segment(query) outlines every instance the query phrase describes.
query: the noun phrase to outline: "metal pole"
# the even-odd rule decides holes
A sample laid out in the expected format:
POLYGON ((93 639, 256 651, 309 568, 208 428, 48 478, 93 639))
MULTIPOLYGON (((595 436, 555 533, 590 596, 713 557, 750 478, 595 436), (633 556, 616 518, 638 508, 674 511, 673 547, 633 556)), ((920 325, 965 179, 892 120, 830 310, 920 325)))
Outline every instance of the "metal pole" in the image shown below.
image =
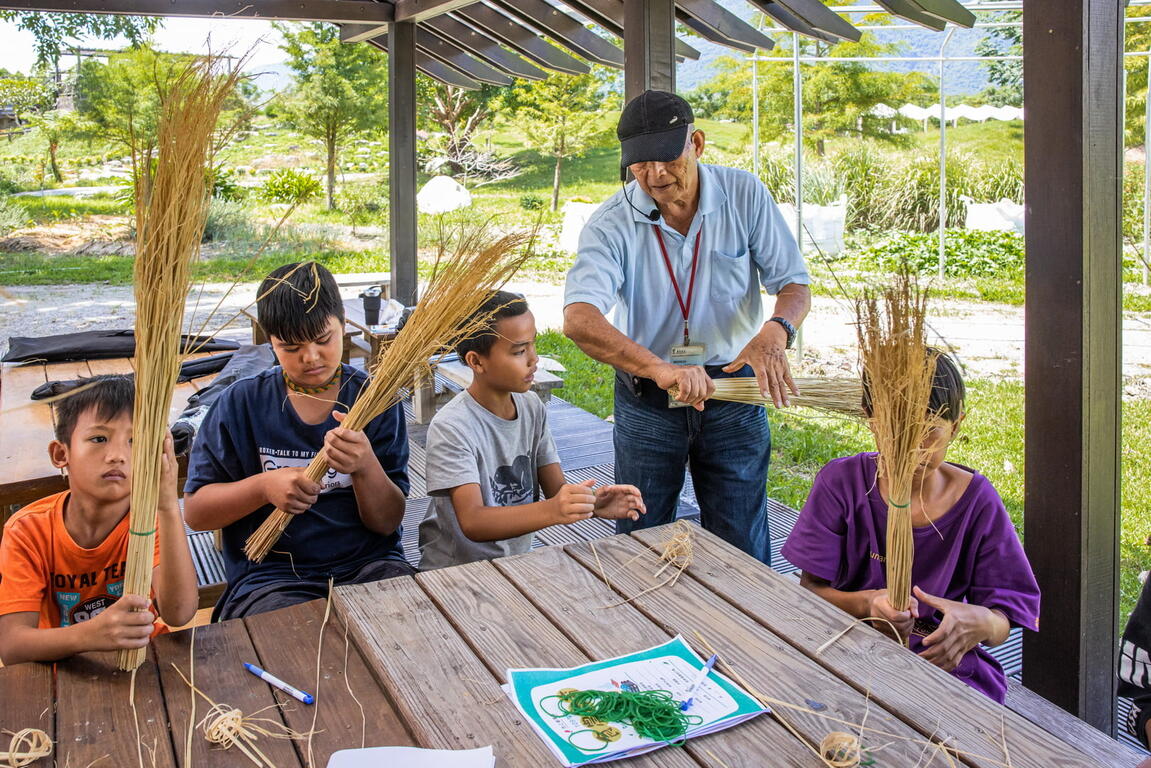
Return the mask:
POLYGON ((940 160, 939 205, 938 275, 941 279, 945 277, 946 269, 946 231, 947 209, 946 137, 945 76, 944 56, 945 50, 956 27, 950 26, 940 48, 938 66, 939 72, 940 120, 940 160))
POLYGON ((1151 199, 1151 160, 1148 156, 1148 150, 1151 146, 1151 57, 1148 57, 1148 72, 1147 91, 1145 96, 1144 165, 1143 236, 1142 281, 1145 286, 1149 281, 1149 273, 1147 260, 1151 255, 1149 248, 1151 244, 1151 208, 1148 203, 1151 199))
POLYGON ((753 150, 752 169, 756 179, 760 178, 760 129, 758 80, 758 50, 752 54, 751 60, 752 64, 752 96, 753 118, 752 134, 753 150))
MULTIPOLYGON (((803 161, 803 132, 802 75, 800 59, 800 39, 798 33, 793 33, 793 82, 795 149, 794 174, 796 230, 797 243, 801 252, 803 251, 803 183, 802 179, 803 161)), ((801 326, 797 335, 796 352, 801 361, 803 356, 803 332, 801 326)))

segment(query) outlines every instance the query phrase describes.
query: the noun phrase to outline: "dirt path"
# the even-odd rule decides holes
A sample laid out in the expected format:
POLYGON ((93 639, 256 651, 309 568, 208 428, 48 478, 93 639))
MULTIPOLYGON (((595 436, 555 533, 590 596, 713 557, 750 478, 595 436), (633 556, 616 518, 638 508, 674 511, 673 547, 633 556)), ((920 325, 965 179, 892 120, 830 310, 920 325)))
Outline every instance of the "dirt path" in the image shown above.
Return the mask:
MULTIPOLYGON (((8 336, 38 336, 82 330, 130 327, 135 316, 131 287, 95 284, 15 287, 0 289, 0 350, 7 351, 8 336)), ((936 304, 932 324, 934 334, 960 357, 970 377, 1021 377, 1023 369, 1024 310, 1020 307, 970 302, 943 301, 936 304)), ((852 310, 839 301, 818 297, 803 330, 803 370, 813 375, 839 375, 855 370, 855 333, 852 310)), ((1151 314, 1126 313, 1123 326, 1125 394, 1129 397, 1151 397, 1151 314)), ((246 320, 239 320, 220 330, 223 323, 255 299, 256 283, 238 285, 225 299, 228 284, 207 284, 199 298, 197 320, 188 324, 189 331, 202 329, 204 316, 223 298, 222 308, 207 328, 225 337, 243 340, 251 337, 246 320)), ((534 283, 513 283, 508 288, 526 294, 541 330, 562 327, 562 286, 534 283)), ((197 296, 189 300, 188 313, 193 313, 197 296)), ((345 289, 345 297, 352 297, 360 289, 345 289)), ((765 300, 765 312, 770 312, 771 300, 765 300)))

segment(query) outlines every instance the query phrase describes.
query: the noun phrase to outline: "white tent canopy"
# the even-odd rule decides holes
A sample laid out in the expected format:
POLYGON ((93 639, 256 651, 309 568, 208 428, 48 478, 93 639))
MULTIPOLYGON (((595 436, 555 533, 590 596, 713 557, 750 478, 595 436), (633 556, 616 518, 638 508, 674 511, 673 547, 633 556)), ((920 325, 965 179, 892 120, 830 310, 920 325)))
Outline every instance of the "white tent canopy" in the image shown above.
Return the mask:
MULTIPOLYGON (((976 106, 962 104, 945 107, 945 119, 950 122, 954 122, 961 118, 977 122, 984 122, 988 120, 1010 121, 1023 119, 1023 110, 1019 107, 984 105, 976 106)), ((906 104, 896 109, 884 104, 878 104, 870 110, 870 114, 886 119, 892 118, 897 114, 912 120, 921 121, 930 119, 939 120, 941 106, 937 103, 924 108, 913 104, 906 104)))

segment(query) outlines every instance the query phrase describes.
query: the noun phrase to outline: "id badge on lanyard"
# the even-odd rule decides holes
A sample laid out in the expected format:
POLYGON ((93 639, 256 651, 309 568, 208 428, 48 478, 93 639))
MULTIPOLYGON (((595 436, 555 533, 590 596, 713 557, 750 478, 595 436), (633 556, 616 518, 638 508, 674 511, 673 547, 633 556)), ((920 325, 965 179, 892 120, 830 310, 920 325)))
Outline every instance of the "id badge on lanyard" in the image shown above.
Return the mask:
MULTIPOLYGON (((688 366, 703 366, 707 360, 706 345, 691 341, 689 325, 689 317, 694 288, 702 229, 698 232, 695 240, 688 291, 685 301, 676 278, 658 224, 653 226, 683 318, 683 335, 682 344, 672 346, 670 350, 670 362, 675 365, 688 366)), ((668 408, 688 407, 688 404, 677 400, 668 393, 668 408)))

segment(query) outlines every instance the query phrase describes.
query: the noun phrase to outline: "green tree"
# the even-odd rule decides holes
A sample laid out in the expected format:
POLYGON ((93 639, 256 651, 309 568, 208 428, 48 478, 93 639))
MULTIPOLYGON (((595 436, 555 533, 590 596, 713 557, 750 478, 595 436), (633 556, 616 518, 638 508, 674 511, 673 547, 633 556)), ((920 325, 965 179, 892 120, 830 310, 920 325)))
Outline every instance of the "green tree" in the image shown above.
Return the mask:
POLYGON ((119 37, 126 38, 134 46, 141 45, 163 22, 159 17, 140 17, 109 14, 53 13, 6 10, 0 12, 0 20, 16 23, 19 29, 31 32, 35 37, 35 45, 38 63, 50 64, 58 73, 58 61, 66 47, 84 38, 94 38, 109 40, 119 37))
MULTIPOLYGON (((145 197, 149 186, 158 144, 158 125, 162 100, 173 79, 179 76, 193 57, 189 54, 172 54, 159 52, 148 46, 141 46, 112 55, 105 64, 92 58, 82 63, 77 78, 77 110, 85 131, 112 140, 133 155, 134 162, 145 174, 145 197)), ((221 113, 220 125, 229 127, 220 133, 221 143, 231 137, 233 128, 249 116, 250 108, 240 88, 221 113)))
POLYGON ((388 117, 387 70, 378 53, 371 46, 342 44, 337 26, 321 23, 300 25, 276 24, 284 40, 281 47, 288 55, 288 65, 296 75, 297 85, 283 106, 286 122, 295 129, 324 143, 326 155, 327 203, 330 210, 335 208, 336 173, 341 146, 352 136, 361 132, 386 130, 388 117))
MULTIPOLYGON (((0 104, 12 107, 18 124, 31 112, 46 109, 49 105, 51 97, 51 91, 42 79, 17 75, 0 77, 0 104)), ((9 141, 13 136, 9 132, 9 141)))
POLYGON ((601 68, 595 67, 591 72, 581 75, 553 75, 543 80, 529 82, 519 81, 501 102, 501 109, 521 128, 528 146, 554 158, 552 210, 557 210, 564 160, 582 155, 589 150, 609 142, 613 134, 614 122, 604 116, 617 108, 614 96, 607 91, 601 68))
MULTIPOLYGON (((1144 142, 1144 118, 1148 94, 1148 68, 1151 57, 1142 56, 1124 57, 1126 73, 1125 134, 1125 146, 1142 146, 1144 142)), ((1125 28, 1125 50, 1133 52, 1151 52, 1151 22, 1128 22, 1125 28)), ((1127 16, 1147 16, 1145 6, 1127 8, 1127 16)))
MULTIPOLYGON (((822 156, 828 138, 843 135, 867 137, 891 143, 906 142, 905 136, 891 131, 892 119, 872 115, 873 108, 882 103, 893 105, 915 100, 934 87, 930 79, 919 73, 898 73, 873 70, 866 62, 829 61, 825 63, 803 65, 803 139, 822 156)), ((764 140, 775 140, 791 134, 793 130, 794 95, 792 67, 774 60, 759 65, 760 132, 764 140)), ((723 57, 717 61, 718 75, 699 89, 709 94, 695 96, 719 102, 715 116, 727 117, 750 123, 753 114, 750 62, 732 57, 723 57)), ((830 43, 800 38, 800 55, 823 57, 874 57, 899 50, 900 43, 882 44, 868 32, 857 42, 830 43)), ((792 59, 791 38, 780 42, 765 59, 792 59)))
POLYGON ((493 114, 496 96, 502 89, 496 86, 484 85, 479 89, 470 91, 448 85, 428 78, 428 82, 421 92, 421 116, 424 122, 433 126, 446 135, 446 150, 449 157, 454 157, 470 146, 472 134, 493 114))
MULTIPOLYGON (((989 21, 1014 24, 1011 26, 991 28, 984 38, 976 44, 975 53, 981 56, 1023 55, 1022 27, 1013 25, 1022 21, 1022 11, 1003 11, 992 15, 989 21)), ((1021 60, 996 60, 983 62, 994 89, 988 94, 1004 105, 1021 106, 1023 102, 1023 66, 1021 60)))
POLYGON ((92 126, 94 131, 120 145, 127 153, 136 148, 146 168, 155 156, 162 93, 177 71, 179 57, 160 53, 147 45, 112 55, 105 63, 95 59, 87 59, 80 65, 76 85, 76 104, 78 113, 92 126))
POLYGON ((78 136, 83 134, 84 130, 75 113, 52 110, 33 115, 29 120, 30 125, 39 131, 47 143, 50 169, 56 182, 60 183, 64 181, 58 162, 58 152, 61 142, 69 138, 78 136))

